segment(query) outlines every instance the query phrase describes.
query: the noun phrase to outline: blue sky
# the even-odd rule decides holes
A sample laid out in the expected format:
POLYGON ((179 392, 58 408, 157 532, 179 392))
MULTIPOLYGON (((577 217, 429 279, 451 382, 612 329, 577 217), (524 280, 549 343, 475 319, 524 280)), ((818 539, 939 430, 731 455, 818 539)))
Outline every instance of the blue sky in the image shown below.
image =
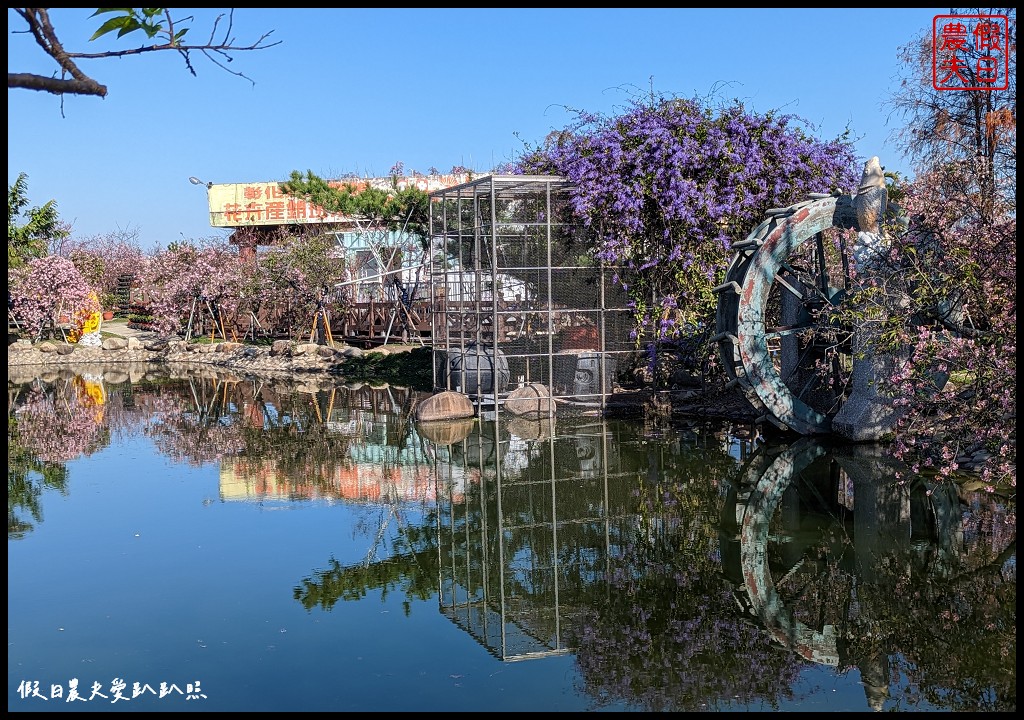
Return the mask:
MULTIPOLYGON (((407 171, 449 170, 459 164, 483 174, 576 118, 569 108, 615 115, 638 93, 741 100, 753 111, 781 110, 807 119, 815 136, 828 140, 850 128, 862 157, 878 155, 885 167, 912 174, 891 135, 900 122, 882 105, 895 86, 899 48, 931 27, 933 17, 949 9, 389 9, 235 9, 233 36, 241 46, 272 30, 273 49, 235 53, 230 67, 256 83, 232 75, 195 53, 193 78, 176 52, 80 61, 81 69, 109 88, 107 98, 68 96, 60 97, 22 89, 8 90, 8 185, 25 171, 31 206, 53 199, 78 238, 134 230, 146 251, 178 240, 226 234, 210 227, 204 187, 188 184, 189 175, 217 184, 285 180, 293 169, 331 178, 349 174, 384 176, 399 161, 407 171)), ((139 32, 119 41, 87 41, 102 21, 85 9, 50 9, 57 35, 69 52, 135 47, 143 41, 139 32)), ((22 30, 24 22, 9 8, 9 72, 54 73, 56 66, 22 30)), ((208 38, 217 9, 178 9, 173 17, 195 16, 189 38, 194 42, 208 38)))

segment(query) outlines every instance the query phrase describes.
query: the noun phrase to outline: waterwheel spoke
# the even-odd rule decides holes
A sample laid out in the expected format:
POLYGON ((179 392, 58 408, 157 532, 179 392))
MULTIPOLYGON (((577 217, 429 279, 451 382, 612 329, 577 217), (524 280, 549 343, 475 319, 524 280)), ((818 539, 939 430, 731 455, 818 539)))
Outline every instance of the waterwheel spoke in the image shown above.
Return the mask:
POLYGON ((807 397, 809 392, 818 388, 821 378, 814 374, 811 374, 807 381, 797 394, 797 397, 802 400, 807 397))
POLYGON ((805 273, 798 271, 787 263, 783 263, 775 277, 775 283, 789 292, 798 299, 804 301, 805 293, 796 286, 802 287, 806 285, 804 281, 805 273), (790 276, 795 285, 786 280, 786 275, 790 276))
POLYGON ((816 298, 825 301, 829 301, 827 273, 822 280, 819 276, 810 274, 805 271, 800 271, 786 263, 783 263, 779 274, 775 277, 776 282, 795 296, 806 302, 812 298, 816 298), (800 287, 805 288, 807 292, 798 292, 795 287, 787 282, 782 275, 783 270, 789 274, 800 287))
MULTIPOLYGON (((802 351, 798 360, 788 374, 782 379, 787 383, 791 382, 799 371, 806 369, 805 365, 808 359, 811 355, 812 345, 807 345, 802 351)), ((809 392, 816 388, 820 383, 821 379, 817 372, 810 372, 806 381, 796 394, 799 399, 805 398, 809 392)))
POLYGON ((797 324, 799 325, 777 326, 773 327, 764 333, 765 340, 770 340, 779 339, 786 336, 795 335, 812 329, 815 326, 811 324, 797 324))
POLYGON ((820 293, 827 298, 827 294, 829 289, 829 281, 824 248, 824 238, 823 233, 818 232, 815 238, 816 256, 818 263, 817 273, 819 282, 816 286, 820 293))

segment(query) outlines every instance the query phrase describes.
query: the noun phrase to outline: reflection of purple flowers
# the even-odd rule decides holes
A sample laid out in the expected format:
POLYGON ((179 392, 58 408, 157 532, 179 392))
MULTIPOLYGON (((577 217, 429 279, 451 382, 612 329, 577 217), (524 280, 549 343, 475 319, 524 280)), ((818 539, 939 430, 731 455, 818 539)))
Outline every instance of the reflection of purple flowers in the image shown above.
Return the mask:
POLYGON ((151 413, 147 419, 144 433, 151 438, 157 449, 175 460, 187 462, 194 466, 217 462, 223 457, 236 455, 245 449, 242 424, 229 417, 208 417, 194 410, 188 397, 168 395, 153 397, 150 406, 151 413))
POLYGON ((83 455, 88 455, 99 449, 100 443, 101 415, 92 401, 76 392, 69 386, 67 392, 45 393, 37 389, 32 390, 24 402, 16 411, 19 432, 23 446, 44 462, 59 463, 69 461, 83 455))
POLYGON ((623 702, 646 711, 701 711, 727 705, 738 706, 761 702, 774 707, 779 699, 787 697, 801 667, 798 657, 773 644, 770 636, 738 615, 732 593, 715 562, 704 568, 678 567, 675 563, 692 557, 689 552, 665 553, 665 559, 652 558, 652 548, 645 543, 626 548, 624 556, 618 559, 610 577, 611 590, 606 605, 592 609, 581 625, 584 629, 578 641, 577 662, 587 685, 587 692, 604 703, 623 702))
POLYGON ((706 520, 720 513, 719 482, 735 470, 730 457, 713 469, 707 458, 701 482, 667 482, 640 489, 641 526, 610 561, 607 578, 609 589, 602 602, 592 605, 578 624, 577 661, 587 692, 602 704, 623 703, 643 711, 706 711, 710 709, 777 707, 778 701, 792 697, 792 687, 803 665, 799 656, 783 648, 737 607, 734 587, 726 578, 717 525, 706 520))

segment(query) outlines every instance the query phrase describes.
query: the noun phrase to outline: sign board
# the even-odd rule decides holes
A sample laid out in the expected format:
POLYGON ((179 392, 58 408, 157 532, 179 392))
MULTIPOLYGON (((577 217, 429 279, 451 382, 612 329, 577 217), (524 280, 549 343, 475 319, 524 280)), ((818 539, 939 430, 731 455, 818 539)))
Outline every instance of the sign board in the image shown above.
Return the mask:
MULTIPOLYGON (((340 223, 350 220, 343 215, 328 212, 308 201, 288 195, 281 190, 279 181, 225 184, 211 184, 208 189, 208 196, 211 227, 225 228, 276 225, 340 223)), ((472 177, 469 173, 438 175, 402 177, 397 178, 397 188, 417 187, 427 193, 471 181, 472 177)), ((395 186, 393 177, 360 179, 356 178, 328 182, 330 186, 341 187, 346 184, 351 184, 358 188, 375 187, 386 190, 395 186)))

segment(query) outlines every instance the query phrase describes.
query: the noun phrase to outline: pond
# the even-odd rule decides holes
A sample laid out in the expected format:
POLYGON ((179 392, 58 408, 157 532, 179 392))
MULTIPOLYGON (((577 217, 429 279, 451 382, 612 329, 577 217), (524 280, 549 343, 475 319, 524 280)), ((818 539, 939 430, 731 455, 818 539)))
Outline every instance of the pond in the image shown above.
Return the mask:
POLYGON ((487 416, 439 426, 416 424, 412 411, 424 393, 397 387, 289 382, 128 366, 34 371, 9 367, 8 709, 16 711, 1013 711, 1016 706, 1015 500, 967 483, 951 489, 905 473, 892 458, 870 446, 834 446, 818 440, 768 441, 742 427, 561 415, 551 422, 487 416))

